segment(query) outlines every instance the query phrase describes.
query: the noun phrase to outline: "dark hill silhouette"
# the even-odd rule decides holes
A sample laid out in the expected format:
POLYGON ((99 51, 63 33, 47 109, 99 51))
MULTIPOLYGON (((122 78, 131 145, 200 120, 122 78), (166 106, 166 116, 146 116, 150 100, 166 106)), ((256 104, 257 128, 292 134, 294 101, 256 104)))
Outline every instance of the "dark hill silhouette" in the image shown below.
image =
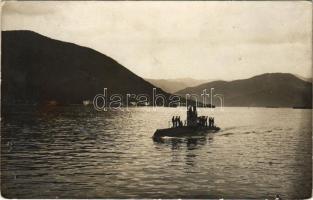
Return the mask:
MULTIPOLYGON (((192 93, 200 95, 205 88, 209 93, 210 88, 214 88, 214 93, 222 94, 224 97, 224 106, 233 106, 278 107, 292 107, 296 106, 305 107, 311 107, 312 103, 312 83, 304 81, 296 77, 295 75, 287 73, 267 73, 247 79, 231 81, 215 81, 199 85, 195 87, 190 87, 179 91, 176 93, 184 95, 187 93, 192 93)), ((214 104, 218 106, 220 105, 219 100, 215 99, 214 104)))
MULTIPOLYGON (((103 88, 108 88, 108 96, 112 93, 125 94, 129 93, 134 94, 148 94, 152 100, 152 90, 154 86, 129 70, 111 58, 92 49, 79 46, 75 44, 54 40, 31 31, 2 31, 2 104, 21 104, 25 103, 32 104, 42 103, 48 101, 56 101, 62 104, 72 104, 76 103, 81 104, 83 100, 92 100, 96 94, 103 93, 103 88)), ((167 97, 170 95, 159 88, 156 93, 162 93, 167 97)))

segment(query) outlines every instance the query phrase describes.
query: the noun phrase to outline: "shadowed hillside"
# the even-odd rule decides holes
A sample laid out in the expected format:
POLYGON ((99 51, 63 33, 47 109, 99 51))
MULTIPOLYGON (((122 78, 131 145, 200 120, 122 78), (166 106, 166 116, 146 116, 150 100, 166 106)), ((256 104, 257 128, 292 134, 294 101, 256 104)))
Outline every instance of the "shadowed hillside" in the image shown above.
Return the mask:
MULTIPOLYGON (((92 100, 96 94, 103 93, 103 88, 108 88, 108 95, 113 93, 124 94, 128 93, 135 94, 149 94, 151 102, 154 86, 140 77, 130 71, 111 58, 96 51, 89 48, 83 47, 70 43, 54 40, 31 31, 2 31, 2 103, 5 104, 36 104, 48 101, 55 101, 61 104, 81 104, 83 100, 92 100)), ((161 93, 166 96, 170 95, 158 88, 157 93, 161 93)))
MULTIPOLYGON (((298 106, 311 107, 312 103, 312 83, 304 81, 291 74, 285 73, 269 73, 247 79, 225 82, 227 81, 215 81, 207 83, 194 87, 190 87, 177 92, 177 94, 185 95, 187 93, 192 93, 200 95, 205 88, 208 92, 212 88, 214 88, 214 94, 222 94, 224 97, 224 106, 245 106, 268 107, 291 107, 298 106)), ((218 106, 220 105, 219 101, 215 97, 213 103, 218 106)))

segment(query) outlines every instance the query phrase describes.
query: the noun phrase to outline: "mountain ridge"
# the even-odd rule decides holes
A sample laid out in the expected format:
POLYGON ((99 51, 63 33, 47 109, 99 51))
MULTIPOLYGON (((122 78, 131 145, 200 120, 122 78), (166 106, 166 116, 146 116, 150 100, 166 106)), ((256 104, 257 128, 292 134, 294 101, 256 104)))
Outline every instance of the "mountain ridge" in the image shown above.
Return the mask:
POLYGON ((23 30, 15 30, 13 31, 2 31, 2 58, 1 62, 2 68, 2 83, 1 87, 2 99, 2 104, 15 104, 24 103, 35 104, 53 100, 65 104, 71 104, 82 103, 83 100, 92 99, 97 94, 103 93, 103 88, 108 88, 108 93, 128 94, 127 93, 143 94, 141 93, 150 94, 155 87, 159 93, 167 96, 171 95, 146 81, 110 57, 88 47, 84 47, 76 44, 52 39, 33 31, 23 30))
MULTIPOLYGON (((122 65, 112 58, 93 49, 68 42, 53 39, 32 31, 24 30, 17 30, 13 31, 2 31, 2 58, 1 63, 2 69, 1 100, 2 104, 35 104, 53 100, 65 104, 80 104, 86 99, 91 100, 95 95, 103 93, 103 88, 108 88, 108 94, 152 94, 153 88, 157 88, 157 92, 169 97, 169 93, 140 77, 122 65)), ((200 95, 201 89, 209 89, 213 87, 216 92, 224 94, 226 106, 277 106, 281 107, 304 106, 311 106, 312 102, 312 83, 304 81, 295 75, 284 73, 267 73, 259 75, 250 78, 230 81, 223 81, 219 80, 205 83, 192 87, 188 87, 177 92, 184 94, 194 92, 200 95)), ((149 95, 149 103, 151 103, 151 95, 149 95)))
POLYGON ((169 79, 152 79, 146 78, 145 80, 158 87, 163 89, 165 91, 170 93, 174 93, 178 91, 187 88, 185 87, 190 87, 194 86, 210 81, 209 79, 207 80, 201 80, 189 78, 185 78, 169 79))
MULTIPOLYGON (((190 87, 179 91, 175 94, 185 95, 187 93, 192 93, 199 96, 205 88, 209 91, 213 87, 215 92, 224 96, 224 106, 245 106, 268 107, 312 107, 312 83, 304 81, 292 74, 288 73, 266 73, 260 75, 254 76, 250 78, 230 81, 215 81, 202 84, 195 87, 190 87)), ((219 105, 219 100, 214 99, 213 104, 219 105)))

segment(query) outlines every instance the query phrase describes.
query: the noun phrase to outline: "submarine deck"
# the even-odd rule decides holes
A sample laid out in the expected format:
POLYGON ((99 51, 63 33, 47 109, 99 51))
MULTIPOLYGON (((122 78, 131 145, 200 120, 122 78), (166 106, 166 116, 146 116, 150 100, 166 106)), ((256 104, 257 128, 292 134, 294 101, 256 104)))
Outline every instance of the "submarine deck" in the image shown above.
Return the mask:
POLYGON ((175 127, 163 129, 157 129, 153 136, 153 138, 159 138, 167 136, 168 137, 182 137, 195 136, 204 135, 210 133, 214 133, 220 130, 220 128, 218 127, 192 127, 185 126, 181 127, 175 127))

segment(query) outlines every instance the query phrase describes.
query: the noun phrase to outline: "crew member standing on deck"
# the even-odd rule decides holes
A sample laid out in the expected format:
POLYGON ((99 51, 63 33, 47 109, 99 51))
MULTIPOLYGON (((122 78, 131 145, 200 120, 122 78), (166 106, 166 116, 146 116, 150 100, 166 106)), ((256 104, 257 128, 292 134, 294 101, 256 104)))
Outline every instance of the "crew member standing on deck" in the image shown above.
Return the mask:
POLYGON ((209 127, 213 126, 212 125, 212 119, 213 118, 209 117, 209 127))

